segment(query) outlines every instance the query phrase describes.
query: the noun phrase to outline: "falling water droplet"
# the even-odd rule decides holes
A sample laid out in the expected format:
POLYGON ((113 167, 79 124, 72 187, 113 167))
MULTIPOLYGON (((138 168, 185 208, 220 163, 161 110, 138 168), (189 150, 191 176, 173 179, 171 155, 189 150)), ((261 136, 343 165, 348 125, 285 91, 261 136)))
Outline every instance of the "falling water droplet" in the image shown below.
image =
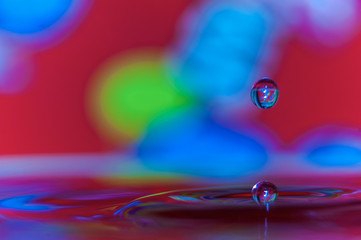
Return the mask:
POLYGON ((279 93, 278 87, 275 82, 271 79, 265 77, 255 83, 252 88, 251 93, 251 97, 253 102, 256 106, 260 108, 265 109, 273 107, 276 103, 278 99, 279 93))
POLYGON ((252 195, 255 202, 260 205, 264 205, 268 207, 268 203, 269 204, 275 201, 278 195, 278 191, 276 186, 272 183, 267 181, 261 181, 259 182, 253 186, 252 191, 252 195))

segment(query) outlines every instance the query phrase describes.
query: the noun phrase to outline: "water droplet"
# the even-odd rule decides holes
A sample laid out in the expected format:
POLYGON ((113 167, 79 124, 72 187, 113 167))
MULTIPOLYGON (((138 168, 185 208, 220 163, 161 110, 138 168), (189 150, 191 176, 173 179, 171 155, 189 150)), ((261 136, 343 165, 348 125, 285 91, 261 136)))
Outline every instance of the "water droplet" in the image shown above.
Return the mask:
POLYGON ((272 183, 267 181, 261 181, 259 182, 253 186, 252 191, 252 195, 255 202, 260 205, 263 204, 263 205, 267 205, 275 201, 278 195, 278 191, 276 186, 272 183))
POLYGON ((272 107, 275 105, 278 99, 279 93, 278 87, 275 82, 271 79, 265 77, 255 83, 252 88, 251 93, 251 97, 253 102, 256 106, 260 108, 265 109, 272 107))

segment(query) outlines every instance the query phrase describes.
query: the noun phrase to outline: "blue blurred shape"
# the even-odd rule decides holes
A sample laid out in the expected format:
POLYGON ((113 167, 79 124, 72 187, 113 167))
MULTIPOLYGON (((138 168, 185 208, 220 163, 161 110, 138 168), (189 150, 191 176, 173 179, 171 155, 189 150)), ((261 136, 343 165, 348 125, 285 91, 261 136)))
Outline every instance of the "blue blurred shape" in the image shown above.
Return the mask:
POLYGON ((192 22, 195 27, 185 26, 188 30, 188 35, 184 41, 180 43, 181 46, 175 51, 174 60, 177 78, 176 83, 182 89, 196 96, 207 99, 223 96, 230 96, 238 93, 249 84, 251 76, 257 69, 258 60, 265 44, 269 39, 270 24, 267 11, 261 5, 252 3, 235 4, 233 1, 212 1, 186 22, 192 22))
POLYGON ((318 165, 325 166, 333 166, 337 167, 348 166, 354 165, 361 162, 361 150, 358 148, 350 145, 340 144, 329 144, 327 145, 321 146, 314 149, 307 154, 307 159, 311 162, 318 165))
POLYGON ((232 131, 216 124, 207 117, 201 118, 199 112, 187 113, 182 112, 169 116, 151 127, 143 141, 139 144, 138 153, 140 158, 146 166, 153 170, 193 175, 198 176, 221 177, 233 177, 242 176, 253 173, 263 167, 267 161, 268 157, 266 150, 258 141, 249 136, 232 131))
POLYGON ((44 30, 48 28, 58 21, 67 11, 70 7, 72 3, 72 0, 0 0, 0 28, 4 29, 4 30, 19 34, 30 34, 39 32, 44 30))
POLYGON ((51 209, 51 207, 49 206, 31 202, 37 199, 37 195, 24 195, 22 196, 18 196, 1 200, 0 202, 0 206, 4 208, 17 209, 17 210, 34 211, 45 211, 51 209))

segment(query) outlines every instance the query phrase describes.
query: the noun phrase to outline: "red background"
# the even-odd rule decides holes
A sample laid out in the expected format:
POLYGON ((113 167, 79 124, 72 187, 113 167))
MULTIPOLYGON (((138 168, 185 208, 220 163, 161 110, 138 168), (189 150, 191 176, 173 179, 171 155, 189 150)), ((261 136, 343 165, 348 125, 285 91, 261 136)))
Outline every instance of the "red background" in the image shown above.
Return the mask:
POLYGON ((90 10, 77 28, 61 43, 53 47, 40 52, 35 49, 28 50, 33 52, 31 61, 35 68, 35 72, 29 85, 24 91, 14 95, 0 95, 0 110, 3 114, 0 120, 0 154, 29 153, 102 152, 115 148, 101 139, 89 122, 86 110, 86 96, 87 86, 91 80, 95 70, 107 59, 120 52, 135 48, 151 46, 163 47, 172 41, 177 20, 191 0, 147 0, 129 1, 107 0, 105 1, 94 1, 90 10))
MULTIPOLYGON (((86 109, 87 86, 90 82, 96 69, 107 59, 126 50, 144 47, 165 47, 171 43, 174 37, 177 20, 193 0, 144 0, 130 1, 109 0, 94 2, 86 16, 75 30, 66 39, 55 46, 46 50, 30 49, 32 64, 35 68, 31 81, 25 91, 12 95, 6 94, 0 95, 0 154, 59 153, 84 152, 103 152, 111 150, 117 147, 99 137, 91 124, 86 109)), ((361 35, 359 35, 348 44, 338 49, 329 49, 325 47, 317 49, 300 41, 296 37, 289 40, 284 47, 284 54, 274 78, 280 87, 280 97, 277 107, 259 114, 258 119, 266 124, 287 143, 292 141, 305 132, 326 123, 342 123, 356 127, 361 126, 360 100, 361 82, 359 78, 361 71, 361 35)))

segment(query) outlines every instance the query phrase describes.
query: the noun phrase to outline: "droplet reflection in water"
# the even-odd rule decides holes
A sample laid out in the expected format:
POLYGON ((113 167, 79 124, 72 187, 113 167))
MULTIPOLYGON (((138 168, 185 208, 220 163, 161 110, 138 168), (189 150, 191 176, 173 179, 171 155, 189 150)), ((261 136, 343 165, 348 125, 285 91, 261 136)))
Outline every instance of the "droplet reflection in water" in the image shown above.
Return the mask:
POLYGON ((273 107, 276 103, 278 99, 279 93, 278 87, 276 83, 271 79, 265 77, 255 83, 252 88, 251 93, 251 97, 254 104, 258 107, 262 109, 265 109, 273 107))
POLYGON ((267 181, 261 181, 259 182, 253 186, 252 191, 252 196, 255 202, 260 205, 264 205, 268 207, 268 203, 269 204, 275 201, 278 195, 278 191, 276 186, 272 183, 267 181))

